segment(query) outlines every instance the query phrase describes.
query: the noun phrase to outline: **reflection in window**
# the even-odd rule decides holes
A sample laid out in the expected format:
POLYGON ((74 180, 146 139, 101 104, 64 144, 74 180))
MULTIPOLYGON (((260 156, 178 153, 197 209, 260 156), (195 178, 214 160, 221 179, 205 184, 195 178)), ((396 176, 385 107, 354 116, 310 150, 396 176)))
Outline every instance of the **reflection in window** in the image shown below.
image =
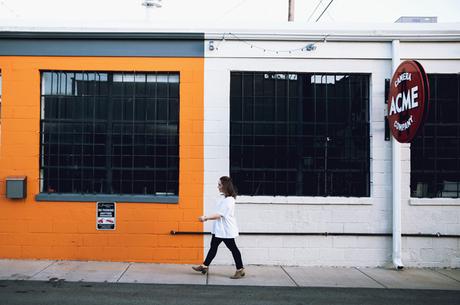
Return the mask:
POLYGON ((179 73, 121 73, 99 72, 71 72, 49 71, 42 74, 40 185, 41 192, 60 193, 109 194, 178 195, 178 175, 179 161, 178 157, 179 91, 179 73))
POLYGON ((411 144, 411 197, 441 197, 460 198, 460 81, 460 76, 457 74, 429 74, 430 94, 429 109, 428 118, 422 130, 421 134, 417 136, 411 144))
POLYGON ((370 181, 369 176, 369 76, 361 74, 317 74, 295 73, 231 72, 230 117, 230 172, 239 187, 239 193, 243 195, 286 195, 309 196, 369 196, 370 181))

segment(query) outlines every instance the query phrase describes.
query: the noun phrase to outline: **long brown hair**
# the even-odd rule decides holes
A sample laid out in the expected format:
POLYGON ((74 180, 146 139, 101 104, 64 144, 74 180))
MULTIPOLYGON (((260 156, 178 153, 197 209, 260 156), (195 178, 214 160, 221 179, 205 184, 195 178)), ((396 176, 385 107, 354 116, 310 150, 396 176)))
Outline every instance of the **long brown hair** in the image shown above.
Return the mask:
POLYGON ((227 176, 223 176, 219 178, 222 185, 222 189, 225 196, 225 197, 229 197, 230 196, 234 198, 236 198, 237 194, 237 191, 235 186, 234 186, 231 178, 227 176))

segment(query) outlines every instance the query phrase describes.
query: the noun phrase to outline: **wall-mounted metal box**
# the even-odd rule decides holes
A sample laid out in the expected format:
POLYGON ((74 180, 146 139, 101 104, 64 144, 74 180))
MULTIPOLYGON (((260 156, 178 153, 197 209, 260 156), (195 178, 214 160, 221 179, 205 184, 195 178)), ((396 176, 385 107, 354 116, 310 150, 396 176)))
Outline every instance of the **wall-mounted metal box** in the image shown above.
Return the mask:
POLYGON ((25 176, 12 176, 10 177, 6 177, 6 197, 12 199, 22 199, 26 198, 27 190, 27 177, 25 176))

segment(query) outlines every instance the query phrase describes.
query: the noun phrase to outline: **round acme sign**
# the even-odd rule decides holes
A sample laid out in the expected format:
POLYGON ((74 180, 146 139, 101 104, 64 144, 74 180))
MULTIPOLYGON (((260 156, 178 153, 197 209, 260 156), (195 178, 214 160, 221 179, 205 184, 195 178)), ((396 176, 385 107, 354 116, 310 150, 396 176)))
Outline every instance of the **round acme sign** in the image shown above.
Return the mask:
POLYGON ((408 60, 401 63, 396 70, 391 80, 388 101, 388 118, 389 126, 393 135, 398 142, 405 143, 411 142, 422 128, 428 113, 429 88, 428 79, 424 70, 419 62, 412 60, 408 60))

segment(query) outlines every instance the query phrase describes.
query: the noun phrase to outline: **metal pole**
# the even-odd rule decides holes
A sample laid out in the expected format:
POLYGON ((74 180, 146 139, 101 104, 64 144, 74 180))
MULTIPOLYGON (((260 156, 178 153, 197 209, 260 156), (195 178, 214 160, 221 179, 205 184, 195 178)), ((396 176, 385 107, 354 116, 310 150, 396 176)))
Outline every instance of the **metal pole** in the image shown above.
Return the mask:
MULTIPOLYGON (((399 142, 395 140, 392 135, 392 171, 393 211, 393 251, 392 256, 394 265, 397 269, 401 269, 404 267, 401 259, 401 179, 401 146, 399 142)), ((400 62, 399 47, 399 40, 392 40, 392 74, 395 72, 400 62)))

